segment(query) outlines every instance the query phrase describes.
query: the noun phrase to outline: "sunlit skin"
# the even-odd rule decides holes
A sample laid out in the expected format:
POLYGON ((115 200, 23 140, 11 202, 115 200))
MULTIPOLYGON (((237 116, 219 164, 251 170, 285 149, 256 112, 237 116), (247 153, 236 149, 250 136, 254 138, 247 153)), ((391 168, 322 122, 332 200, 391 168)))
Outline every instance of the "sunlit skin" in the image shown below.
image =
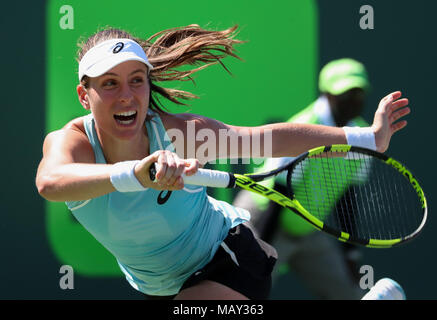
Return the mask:
MULTIPOLYGON (((114 67, 101 76, 89 79, 87 87, 82 84, 77 85, 78 98, 83 107, 93 113, 97 133, 107 164, 97 164, 92 147, 85 131, 83 117, 73 119, 62 128, 47 135, 43 147, 43 157, 38 169, 36 184, 41 195, 51 201, 77 201, 96 197, 115 191, 109 178, 112 171, 111 164, 128 160, 141 160, 134 168, 135 176, 144 187, 160 190, 179 190, 184 186, 181 174, 193 175, 199 167, 199 161, 195 159, 185 159, 186 152, 174 153, 167 150, 160 150, 150 154, 149 141, 145 124, 146 115, 149 107, 150 89, 147 66, 137 61, 126 61, 114 67), (150 181, 149 168, 155 161, 160 165, 156 175, 157 181, 150 181), (133 110, 135 115, 130 118, 129 122, 120 123, 119 113, 133 110)), ((242 141, 250 141, 253 136, 262 137, 266 129, 271 131, 271 151, 273 157, 295 156, 315 146, 346 143, 346 139, 343 129, 336 127, 326 127, 318 125, 279 123, 255 127, 243 127, 228 125, 214 119, 191 114, 168 114, 161 111, 159 115, 166 130, 177 129, 183 132, 184 139, 188 139, 187 128, 187 121, 195 121, 197 132, 206 128, 213 130, 217 137, 222 129, 242 137, 237 149, 228 148, 218 155, 221 158, 250 158, 252 154, 241 146, 242 141), (293 143, 288 143, 293 136, 293 143)), ((380 100, 371 128, 375 134, 375 143, 378 151, 383 152, 387 149, 392 135, 407 125, 405 120, 398 121, 410 112, 407 98, 402 98, 402 92, 396 91, 380 100)), ((203 142, 196 140, 194 155, 203 142)), ((220 151, 220 146, 218 141, 216 149, 220 151)), ((215 160, 213 156, 208 161, 215 160)), ((183 145, 188 145, 186 140, 183 145)))
POLYGON ((158 171, 157 177, 158 181, 153 187, 160 189, 177 190, 183 187, 182 173, 190 175, 196 172, 199 165, 198 161, 194 159, 185 160, 168 151, 159 151, 150 155, 149 144, 145 122, 150 100, 150 89, 147 66, 138 61, 126 61, 114 67, 99 77, 90 78, 88 89, 81 85, 77 85, 77 91, 80 102, 85 109, 91 111, 95 120, 96 131, 98 135, 106 161, 111 164, 122 161, 147 158, 147 161, 137 166, 136 174, 142 183, 148 178, 144 176, 145 166, 149 167, 151 159, 161 164, 162 170, 158 171), (118 113, 132 111, 137 112, 134 121, 129 124, 122 124, 115 118, 118 113))
POLYGON ((147 132, 144 125, 149 104, 150 89, 147 72, 147 67, 142 63, 138 61, 128 61, 118 65, 99 77, 90 78, 89 87, 85 88, 81 85, 76 86, 80 102, 84 108, 92 112, 95 120, 97 133, 108 162, 116 162, 127 157, 134 159, 143 158, 149 154, 147 132), (115 115, 127 111, 135 111, 137 113, 133 122, 127 125, 123 124, 116 120, 115 115))
MULTIPOLYGON (((107 195, 117 190, 113 183, 117 167, 116 163, 132 160, 137 161, 121 164, 126 166, 124 183, 139 182, 143 187, 158 190, 178 190, 183 188, 182 172, 189 176, 199 169, 199 159, 186 159, 202 149, 202 141, 193 140, 188 131, 187 123, 192 120, 196 125, 195 138, 202 129, 210 129, 217 138, 224 131, 238 137, 238 148, 231 148, 229 143, 222 149, 218 138, 212 147, 221 152, 208 154, 208 160, 250 158, 257 154, 250 148, 243 148, 243 143, 251 143, 252 139, 264 140, 264 135, 271 138, 259 148, 270 152, 266 155, 273 157, 295 156, 314 147, 348 142, 343 128, 306 124, 277 123, 253 127, 246 127, 230 125, 217 120, 194 114, 172 114, 156 110, 165 130, 175 129, 181 132, 184 147, 180 148, 174 153, 167 150, 160 150, 151 153, 149 137, 145 124, 148 108, 153 106, 149 105, 151 91, 147 66, 138 61, 127 61, 123 58, 106 60, 102 55, 101 65, 86 71, 91 74, 98 74, 103 68, 119 64, 97 77, 90 78, 86 87, 82 83, 77 86, 78 98, 83 108, 92 112, 95 127, 105 160, 96 159, 95 139, 89 137, 87 116, 73 119, 62 128, 48 134, 44 140, 43 153, 35 181, 39 194, 49 201, 84 201, 107 195), (155 182, 150 179, 149 168, 157 162, 159 166, 155 182), (188 151, 188 141, 193 142, 190 147, 188 151)), ((166 79, 166 75, 173 73, 176 67, 186 66, 188 71, 176 74, 175 79, 182 81, 190 78, 191 74, 212 62, 221 62, 222 57, 233 54, 233 44, 240 41, 223 41, 232 38, 232 33, 211 36, 202 32, 191 32, 190 28, 175 32, 165 33, 152 44, 159 50, 149 57, 154 66, 151 79, 166 79), (219 55, 213 55, 216 50, 220 50, 219 55)), ((377 151, 386 151, 392 135, 406 126, 406 121, 395 122, 409 113, 408 99, 401 99, 401 92, 395 92, 381 99, 369 132, 374 132, 377 151)), ((246 299, 244 295, 224 285, 211 280, 204 280, 179 292, 178 299, 246 299)), ((166 100, 179 99, 174 91, 167 91, 157 82, 157 88, 152 87, 153 94, 163 94, 166 100)), ((110 34, 108 29, 108 34, 89 39, 99 43, 101 37, 118 37, 110 34)), ((209 200, 206 196, 201 199, 207 206, 209 200)), ((84 46, 82 54, 93 49, 84 46)), ((183 272, 190 272, 187 266, 183 272)), ((125 238, 131 239, 128 233, 125 238)), ((205 234, 211 230, 205 229, 205 234)))
MULTIPOLYGON (((176 153, 162 150, 150 154, 148 138, 144 123, 149 105, 149 97, 150 91, 146 66, 137 61, 129 61, 118 65, 99 77, 90 79, 88 89, 81 85, 77 87, 79 101, 85 109, 92 111, 95 121, 96 129, 107 164, 96 164, 93 150, 85 132, 82 118, 74 119, 61 130, 50 133, 45 140, 43 148, 43 158, 38 169, 36 183, 39 193, 47 199, 53 201, 74 201, 93 198, 116 191, 110 180, 113 163, 128 160, 141 159, 134 169, 135 175, 140 183, 146 188, 150 187, 159 190, 177 190, 183 187, 182 173, 189 175, 194 174, 200 165, 197 159, 180 159, 176 153), (115 115, 125 111, 137 111, 134 122, 125 125, 116 120, 115 115), (157 173, 158 182, 151 182, 148 174, 150 165, 157 161, 161 168, 157 173)), ((259 134, 266 128, 271 128, 273 132, 273 140, 276 141, 273 155, 279 157, 299 153, 301 149, 327 144, 347 142, 341 128, 311 125, 273 124, 269 126, 249 128, 255 133, 259 134), (294 137, 295 143, 288 143, 290 137, 294 137)), ((387 150, 392 134, 406 126, 406 120, 395 122, 410 112, 407 99, 401 99, 401 92, 394 92, 381 100, 375 115, 372 128, 375 133, 375 141, 379 151, 387 150)), ((205 280, 194 286, 183 290, 178 295, 178 299, 229 299, 234 300, 247 298, 244 295, 222 284, 209 280, 205 280)), ((165 127, 183 130, 188 119, 202 119, 198 123, 208 128, 212 128, 218 134, 220 129, 232 130, 236 132, 248 132, 248 128, 226 125, 216 120, 187 114, 185 115, 163 115, 161 118, 165 127)))

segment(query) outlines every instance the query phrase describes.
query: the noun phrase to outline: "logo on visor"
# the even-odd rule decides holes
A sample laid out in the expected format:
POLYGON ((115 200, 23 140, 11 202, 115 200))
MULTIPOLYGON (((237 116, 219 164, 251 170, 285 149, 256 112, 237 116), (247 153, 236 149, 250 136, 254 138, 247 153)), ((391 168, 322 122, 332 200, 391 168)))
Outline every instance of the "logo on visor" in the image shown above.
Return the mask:
POLYGON ((117 43, 112 52, 115 54, 121 51, 124 47, 124 43, 120 42, 118 43, 117 43))

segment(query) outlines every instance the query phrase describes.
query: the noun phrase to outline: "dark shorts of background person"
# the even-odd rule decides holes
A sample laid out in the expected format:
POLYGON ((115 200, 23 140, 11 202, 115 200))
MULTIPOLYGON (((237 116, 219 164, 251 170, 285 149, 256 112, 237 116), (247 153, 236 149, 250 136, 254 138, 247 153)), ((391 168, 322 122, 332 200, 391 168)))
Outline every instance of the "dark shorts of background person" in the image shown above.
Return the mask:
MULTIPOLYGON (((210 262, 203 268, 194 272, 184 283, 181 290, 194 286, 204 280, 209 280, 217 282, 226 286, 242 294, 252 300, 267 300, 271 291, 272 281, 271 274, 277 258, 276 250, 271 246, 262 240, 255 237, 250 227, 245 224, 240 224, 229 231, 228 235, 223 242, 210 262)), ((146 299, 151 300, 165 300, 172 299, 177 295, 169 296, 152 296, 146 295, 146 299)))

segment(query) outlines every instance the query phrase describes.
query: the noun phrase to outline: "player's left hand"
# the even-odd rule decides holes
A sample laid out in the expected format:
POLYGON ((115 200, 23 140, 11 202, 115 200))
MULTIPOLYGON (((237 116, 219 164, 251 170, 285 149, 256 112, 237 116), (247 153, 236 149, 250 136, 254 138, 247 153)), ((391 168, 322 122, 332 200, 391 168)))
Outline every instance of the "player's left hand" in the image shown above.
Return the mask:
POLYGON ((372 126, 375 136, 375 141, 378 152, 385 152, 388 148, 392 135, 396 132, 404 128, 407 124, 406 120, 397 121, 411 112, 410 108, 406 107, 409 102, 407 98, 400 99, 402 95, 401 91, 396 91, 383 98, 380 102, 377 110, 375 113, 374 120, 372 126))

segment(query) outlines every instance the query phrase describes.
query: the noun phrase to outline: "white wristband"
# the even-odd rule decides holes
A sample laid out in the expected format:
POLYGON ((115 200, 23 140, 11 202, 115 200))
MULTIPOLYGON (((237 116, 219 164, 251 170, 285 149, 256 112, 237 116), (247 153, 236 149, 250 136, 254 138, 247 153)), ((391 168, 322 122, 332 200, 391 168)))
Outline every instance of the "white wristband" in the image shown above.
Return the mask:
POLYGON ((343 127, 346 137, 348 146, 349 145, 366 148, 372 150, 376 150, 376 146, 374 133, 372 127, 343 127))
POLYGON ((126 161, 120 162, 113 164, 111 169, 110 180, 115 189, 120 192, 134 192, 146 190, 147 188, 143 187, 136 177, 134 171, 136 164, 140 162, 138 159, 134 161, 126 161))

